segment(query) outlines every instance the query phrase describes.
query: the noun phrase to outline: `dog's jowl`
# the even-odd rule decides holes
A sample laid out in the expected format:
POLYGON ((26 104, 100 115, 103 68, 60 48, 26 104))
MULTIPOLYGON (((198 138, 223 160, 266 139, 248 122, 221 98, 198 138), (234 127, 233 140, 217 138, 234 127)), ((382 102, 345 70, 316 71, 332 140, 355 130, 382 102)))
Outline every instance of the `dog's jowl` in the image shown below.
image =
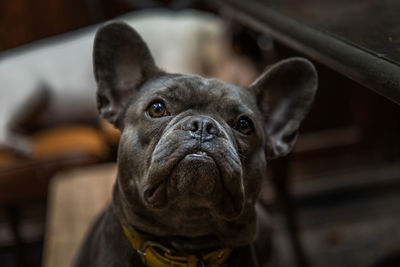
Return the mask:
POLYGON ((100 115, 122 131, 118 155, 118 176, 115 184, 112 203, 97 221, 83 245, 75 262, 75 266, 237 266, 260 266, 265 257, 254 251, 262 251, 262 246, 269 243, 268 231, 258 230, 269 226, 257 222, 256 203, 265 174, 267 160, 286 155, 294 144, 299 126, 310 106, 317 88, 317 76, 313 65, 305 59, 295 58, 284 60, 267 69, 249 88, 241 88, 217 79, 208 79, 193 75, 170 74, 158 68, 146 44, 136 32, 126 24, 115 22, 104 25, 96 34, 93 57, 95 77, 98 85, 97 100, 100 115))

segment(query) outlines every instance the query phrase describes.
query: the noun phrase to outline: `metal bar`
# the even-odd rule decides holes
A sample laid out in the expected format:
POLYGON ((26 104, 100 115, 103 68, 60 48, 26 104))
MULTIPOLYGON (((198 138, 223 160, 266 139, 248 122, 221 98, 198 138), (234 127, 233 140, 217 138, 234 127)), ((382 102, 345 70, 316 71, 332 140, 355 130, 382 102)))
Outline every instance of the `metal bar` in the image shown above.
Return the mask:
POLYGON ((317 62, 321 63, 383 96, 400 105, 400 66, 344 41, 336 38, 326 33, 313 29, 294 20, 265 5, 252 1, 228 0, 218 0, 212 3, 235 18, 235 19, 253 28, 270 35, 278 41, 295 50, 299 51, 317 62))

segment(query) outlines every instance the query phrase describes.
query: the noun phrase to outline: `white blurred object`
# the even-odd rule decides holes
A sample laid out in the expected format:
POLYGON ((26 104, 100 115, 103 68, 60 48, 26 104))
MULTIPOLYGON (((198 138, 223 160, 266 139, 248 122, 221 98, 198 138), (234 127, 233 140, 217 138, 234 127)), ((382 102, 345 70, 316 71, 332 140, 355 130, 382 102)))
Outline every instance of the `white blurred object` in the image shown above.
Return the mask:
MULTIPOLYGON (((43 118, 50 121, 55 118, 59 121, 69 122, 77 118, 96 116, 96 111, 95 95, 96 87, 92 70, 92 49, 94 34, 100 25, 95 25, 75 32, 49 38, 15 49, 0 54, 0 147, 7 147, 21 151, 29 151, 26 142, 20 142, 18 136, 12 129, 16 121, 30 112, 30 108, 43 98, 47 98, 48 105, 43 118)), ((139 32, 148 45, 158 66, 170 72, 189 73, 196 73, 201 74, 205 54, 218 54, 213 60, 220 61, 224 55, 223 40, 224 26, 220 19, 210 14, 194 11, 178 11, 155 10, 136 12, 117 18, 128 23, 139 32), (215 53, 215 49, 222 53, 215 53), (209 53, 210 47, 213 52, 209 53)))

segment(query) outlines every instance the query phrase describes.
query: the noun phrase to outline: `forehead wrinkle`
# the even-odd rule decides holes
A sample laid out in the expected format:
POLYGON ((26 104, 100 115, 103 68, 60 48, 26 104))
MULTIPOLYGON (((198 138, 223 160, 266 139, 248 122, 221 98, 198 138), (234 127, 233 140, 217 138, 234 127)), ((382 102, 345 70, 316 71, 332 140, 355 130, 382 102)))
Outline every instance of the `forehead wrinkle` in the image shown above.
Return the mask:
POLYGON ((140 100, 142 103, 146 103, 151 99, 156 99, 157 97, 166 99, 167 100, 172 100, 176 101, 179 100, 179 96, 178 98, 179 93, 176 91, 180 89, 179 88, 176 84, 172 84, 167 86, 164 82, 161 81, 161 87, 160 85, 148 88, 145 89, 143 94, 142 95, 140 100))
POLYGON ((162 83, 164 86, 164 88, 156 89, 154 93, 163 97, 178 104, 181 103, 186 106, 195 104, 197 105, 204 101, 202 100, 208 96, 209 92, 204 90, 205 84, 204 79, 195 76, 193 77, 190 76, 190 78, 186 77, 178 77, 170 79, 162 83))
POLYGON ((224 81, 214 78, 209 79, 203 79, 202 87, 196 86, 192 97, 188 99, 195 102, 193 105, 203 109, 212 110, 216 111, 218 113, 222 113, 226 114, 235 115, 245 114, 251 117, 255 116, 251 99, 245 90, 226 83, 224 81), (224 106, 220 105, 220 103, 224 103, 224 106))
POLYGON ((224 82, 217 79, 212 80, 216 82, 217 86, 213 86, 211 83, 209 89, 213 90, 214 88, 218 87, 218 94, 212 94, 212 99, 210 99, 215 101, 215 98, 219 98, 219 102, 225 103, 225 106, 219 106, 221 105, 216 106, 217 109, 226 110, 230 112, 238 114, 238 113, 245 114, 252 116, 254 115, 253 106, 249 98, 243 90, 239 88, 233 86, 227 85, 224 82))

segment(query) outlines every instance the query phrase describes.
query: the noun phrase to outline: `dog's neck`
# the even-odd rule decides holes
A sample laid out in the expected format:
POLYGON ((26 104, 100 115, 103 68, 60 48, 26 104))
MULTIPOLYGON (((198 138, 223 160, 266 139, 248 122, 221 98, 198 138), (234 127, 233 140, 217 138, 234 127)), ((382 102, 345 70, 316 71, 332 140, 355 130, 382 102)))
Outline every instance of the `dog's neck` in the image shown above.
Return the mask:
POLYGON ((252 242, 254 238, 256 225, 255 213, 254 209, 249 208, 242 218, 246 219, 242 222, 240 218, 234 222, 220 221, 213 222, 213 229, 222 229, 224 233, 209 233, 202 235, 188 237, 175 232, 177 228, 172 229, 170 224, 155 219, 154 214, 148 214, 145 207, 139 205, 134 207, 127 205, 123 199, 123 195, 119 191, 117 182, 113 194, 113 203, 112 201, 113 210, 120 223, 135 235, 141 239, 157 242, 178 252, 190 253, 197 252, 205 252, 211 250, 228 247, 234 247, 246 245, 252 242))

